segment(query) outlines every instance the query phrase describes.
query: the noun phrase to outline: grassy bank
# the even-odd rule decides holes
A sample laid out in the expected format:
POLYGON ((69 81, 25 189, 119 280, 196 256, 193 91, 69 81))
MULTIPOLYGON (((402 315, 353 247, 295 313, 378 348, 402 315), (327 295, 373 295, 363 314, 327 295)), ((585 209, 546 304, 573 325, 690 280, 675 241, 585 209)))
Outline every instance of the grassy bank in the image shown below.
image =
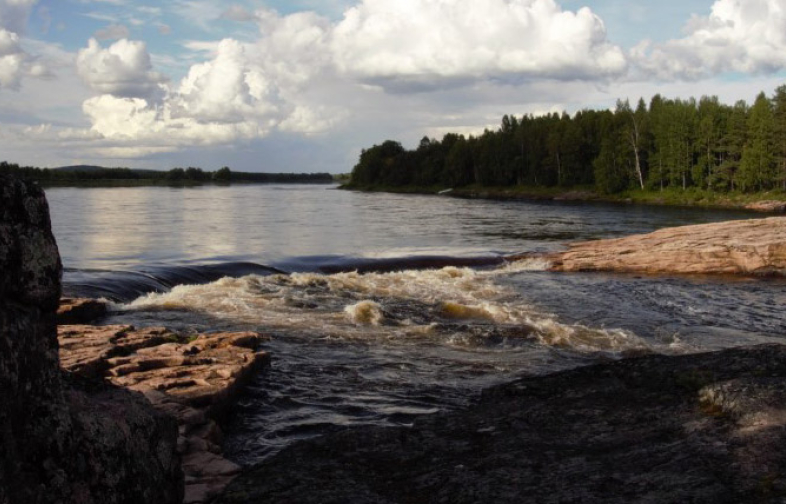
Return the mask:
POLYGON ((691 188, 685 190, 672 188, 659 191, 650 191, 634 190, 612 195, 598 194, 592 186, 567 188, 561 187, 546 187, 512 186, 501 187, 472 185, 456 188, 448 188, 441 186, 385 186, 381 185, 363 186, 355 186, 347 184, 339 188, 369 192, 384 192, 406 194, 442 194, 453 197, 504 200, 518 199, 523 200, 584 201, 599 201, 621 203, 675 206, 696 206, 714 208, 745 208, 749 205, 766 201, 777 201, 786 202, 786 193, 780 190, 755 193, 745 193, 737 192, 723 193, 691 188))

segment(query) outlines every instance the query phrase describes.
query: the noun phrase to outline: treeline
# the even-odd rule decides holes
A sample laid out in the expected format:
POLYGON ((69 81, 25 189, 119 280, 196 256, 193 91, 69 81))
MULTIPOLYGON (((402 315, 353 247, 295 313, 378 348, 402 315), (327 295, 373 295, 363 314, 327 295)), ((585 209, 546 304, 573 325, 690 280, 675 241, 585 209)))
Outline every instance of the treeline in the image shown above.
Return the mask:
POLYGON ((480 137, 446 134, 441 141, 424 137, 416 149, 407 151, 397 142, 388 140, 363 151, 351 175, 350 187, 382 187, 419 186, 459 187, 468 185, 553 187, 593 186, 600 192, 610 194, 632 189, 697 188, 722 192, 734 191, 751 192, 780 188, 786 190, 786 86, 780 86, 771 98, 761 92, 751 106, 742 100, 732 105, 723 104, 715 97, 668 100, 657 94, 648 104, 641 98, 634 108, 628 101, 618 101, 615 110, 581 110, 571 117, 567 113, 538 116, 526 115, 520 118, 505 115, 497 131, 486 130, 480 137))
POLYGON ((188 183, 192 184, 241 182, 256 183, 333 183, 333 176, 328 173, 266 173, 234 172, 228 166, 214 171, 205 171, 198 167, 174 168, 168 171, 162 171, 122 168, 107 168, 92 166, 76 166, 52 169, 24 166, 3 161, 0 165, 0 174, 14 174, 20 177, 44 183, 73 183, 99 181, 145 181, 165 183, 188 183))

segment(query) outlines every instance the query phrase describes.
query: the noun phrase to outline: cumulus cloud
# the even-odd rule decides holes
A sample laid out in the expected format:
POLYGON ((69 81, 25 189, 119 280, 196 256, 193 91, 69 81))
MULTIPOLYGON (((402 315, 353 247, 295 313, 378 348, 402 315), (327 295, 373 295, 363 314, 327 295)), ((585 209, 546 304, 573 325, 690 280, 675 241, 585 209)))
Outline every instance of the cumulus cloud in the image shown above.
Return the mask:
POLYGON ((100 136, 103 142, 102 148, 113 151, 113 157, 134 157, 166 152, 172 152, 188 146, 224 144, 239 140, 264 137, 269 131, 265 123, 251 120, 234 123, 210 122, 202 122, 192 117, 176 117, 172 115, 172 109, 169 103, 155 104, 141 98, 123 98, 110 95, 102 95, 87 100, 83 105, 83 110, 92 122, 92 131, 100 136))
POLYGON ((4 29, 0 29, 0 89, 5 88, 18 89, 24 70, 24 64, 26 59, 26 55, 20 48, 18 35, 4 29))
POLYGON ((21 84, 22 78, 27 76, 36 77, 45 77, 50 75, 49 70, 21 48, 19 35, 4 29, 0 27, 0 89, 7 89, 18 90, 21 84))
POLYGON ((786 69, 786 8, 782 0, 717 0, 713 5, 709 16, 692 18, 685 28, 686 37, 657 45, 645 42, 634 48, 633 57, 642 69, 664 79, 680 78, 697 79, 726 72, 771 73, 786 69))
POLYGON ((19 90, 23 77, 29 76, 36 77, 44 77, 50 75, 49 70, 34 57, 22 49, 20 38, 25 31, 26 25, 32 8, 38 0, 0 0, 0 90, 5 89, 19 90))
POLYGON ((143 42, 122 39, 107 48, 102 48, 97 39, 90 39, 87 48, 80 50, 77 56, 77 71, 81 78, 95 91, 122 97, 152 97, 160 91, 160 84, 165 80, 161 75, 153 71, 150 56, 143 42))
POLYGON ((115 40, 127 38, 130 34, 129 30, 126 26, 119 24, 110 24, 104 28, 97 30, 94 35, 96 39, 101 40, 115 40))
POLYGON ((552 0, 364 0, 359 5, 347 11, 343 19, 335 28, 332 44, 336 64, 340 70, 363 80, 384 86, 393 86, 403 82, 438 87, 451 80, 462 82, 483 79, 502 79, 551 78, 563 80, 598 79, 619 75, 626 70, 626 59, 621 49, 608 42, 603 22, 587 7, 576 12, 564 11, 552 0))
POLYGON ((188 74, 182 81, 174 101, 178 114, 195 118, 204 122, 224 122, 233 123, 276 114, 275 96, 271 84, 258 66, 251 63, 242 44, 232 39, 226 39, 219 44, 215 58, 207 62, 192 66, 188 74))
MULTIPOLYGON (((260 9, 252 14, 236 4, 224 11, 223 18, 257 22, 260 37, 253 44, 225 38, 222 42, 189 41, 186 46, 201 53, 204 61, 193 65, 179 83, 169 83, 154 71, 144 43, 122 39, 106 48, 93 38, 77 56, 78 75, 98 94, 84 103, 83 110, 105 149, 139 155, 179 149, 189 145, 214 145, 262 138, 274 131, 314 135, 335 128, 352 114, 351 101, 378 102, 378 93, 459 88, 463 83, 491 85, 537 78, 556 80, 603 80, 627 71, 626 57, 619 48, 607 42, 604 24, 591 10, 564 11, 552 0, 363 0, 336 22, 309 11, 282 16, 272 10, 260 9)), ((219 16, 205 0, 176 0, 175 8, 204 14, 203 20, 219 16)))

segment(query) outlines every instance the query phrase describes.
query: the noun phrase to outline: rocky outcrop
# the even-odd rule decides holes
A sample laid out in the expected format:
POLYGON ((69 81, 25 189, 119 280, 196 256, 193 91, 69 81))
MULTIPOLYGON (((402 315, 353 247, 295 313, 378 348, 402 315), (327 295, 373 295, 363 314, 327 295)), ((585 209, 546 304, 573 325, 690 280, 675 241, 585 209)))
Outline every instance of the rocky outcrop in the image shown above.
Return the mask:
POLYGON ((680 357, 648 356, 521 380, 489 390, 468 410, 423 417, 411 428, 356 428, 296 444, 235 479, 219 502, 223 504, 296 502, 301 503, 507 503, 536 502, 627 503, 632 502, 781 503, 786 495, 786 346, 775 345, 680 357))
POLYGON ((554 271, 605 271, 659 274, 701 274, 786 275, 786 217, 774 217, 765 219, 743 220, 663 229, 649 234, 570 244, 567 251, 549 256, 554 271))
POLYGON ((56 243, 51 232, 48 208, 43 191, 35 185, 0 174, 0 504, 64 502, 113 504, 142 502, 177 503, 182 499, 182 475, 176 449, 177 425, 171 417, 153 409, 141 394, 63 374, 59 366, 56 318, 62 270, 56 243))
POLYGON ((222 433, 217 421, 248 380, 269 364, 268 355, 258 349, 264 337, 252 332, 203 334, 187 336, 158 327, 138 329, 130 326, 103 326, 65 325, 59 327, 60 354, 63 367, 85 377, 104 378, 116 385, 143 393, 158 410, 172 415, 179 421, 178 452, 182 458, 185 477, 185 504, 206 503, 222 490, 240 471, 240 467, 221 456, 222 433))
POLYGON ((766 200, 748 204, 743 208, 750 210, 765 213, 786 213, 786 201, 774 200, 766 200))

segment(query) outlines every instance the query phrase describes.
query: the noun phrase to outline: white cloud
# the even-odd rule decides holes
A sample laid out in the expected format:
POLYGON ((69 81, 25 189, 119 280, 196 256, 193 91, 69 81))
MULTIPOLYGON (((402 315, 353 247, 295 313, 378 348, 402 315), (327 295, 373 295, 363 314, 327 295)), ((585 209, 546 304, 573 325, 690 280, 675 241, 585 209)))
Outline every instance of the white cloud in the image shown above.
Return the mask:
POLYGON ((257 119, 276 115, 275 91, 261 69, 249 61, 243 45, 233 39, 226 39, 219 44, 215 58, 207 62, 192 66, 188 74, 182 81, 174 101, 176 111, 178 115, 192 117, 200 121, 236 123, 248 119, 257 119))
MULTIPOLYGON (((564 11, 552 0, 363 0, 336 22, 309 11, 284 16, 263 8, 252 14, 237 4, 224 11, 223 18, 257 21, 260 35, 255 43, 242 43, 236 40, 181 42, 201 59, 178 84, 164 84, 161 76, 153 71, 144 43, 122 40, 104 49, 94 38, 76 57, 79 74, 99 95, 84 102, 83 110, 102 146, 125 155, 172 151, 191 145, 214 145, 261 139, 275 131, 310 136, 335 129, 352 117, 357 103, 367 115, 369 107, 380 109, 371 113, 377 122, 382 114, 380 97, 389 105, 399 99, 384 91, 457 89, 461 83, 483 83, 485 87, 539 77, 555 80, 603 80, 626 71, 626 60, 620 49, 607 42, 604 25, 590 10, 564 11)), ((215 3, 202 0, 178 0, 172 5, 183 14, 207 22, 220 16, 215 3)), ((418 118, 419 125, 437 127, 425 118, 418 118)))
POLYGON ((782 0, 717 0, 713 5, 709 16, 691 18, 685 29, 686 37, 655 46, 646 41, 633 49, 633 56, 642 69, 663 79, 683 78, 688 79, 697 79, 726 72, 761 73, 771 73, 786 69, 786 6, 782 0))
POLYGON ((335 28, 332 46, 336 63, 340 70, 363 80, 390 88, 414 86, 439 87, 452 80, 460 82, 494 79, 519 80, 528 78, 585 79, 599 79, 619 75, 626 70, 626 60, 622 51, 607 41, 604 24, 589 8, 583 8, 576 12, 564 11, 552 0, 364 0, 361 4, 347 11, 343 19, 335 28))
POLYGON ((94 35, 96 39, 101 40, 115 40, 127 38, 130 34, 129 30, 126 26, 119 24, 110 24, 104 28, 97 30, 94 35))
POLYGON ((87 48, 80 50, 77 56, 77 71, 81 78, 95 91, 122 97, 152 97, 160 91, 160 85, 165 80, 161 75, 153 71, 149 55, 143 42, 133 41, 122 39, 105 49, 94 39, 90 39, 87 48))
POLYGON ((5 89, 19 90, 21 83, 23 77, 46 77, 50 76, 49 70, 35 58, 21 48, 19 35, 4 29, 0 27, 0 90, 5 89))
POLYGON ((0 29, 0 89, 6 88, 15 89, 19 89, 21 79, 24 73, 24 66, 27 55, 20 49, 19 36, 4 29, 0 29))
POLYGON ((232 123, 210 122, 201 122, 192 117, 173 117, 170 104, 166 103, 157 105, 140 98, 121 98, 109 95, 102 95, 86 100, 82 109, 92 122, 92 131, 99 135, 102 140, 100 148, 112 150, 112 157, 135 157, 164 152, 172 152, 187 146, 208 145, 218 145, 240 140, 264 137, 269 131, 265 122, 247 121, 232 123))

